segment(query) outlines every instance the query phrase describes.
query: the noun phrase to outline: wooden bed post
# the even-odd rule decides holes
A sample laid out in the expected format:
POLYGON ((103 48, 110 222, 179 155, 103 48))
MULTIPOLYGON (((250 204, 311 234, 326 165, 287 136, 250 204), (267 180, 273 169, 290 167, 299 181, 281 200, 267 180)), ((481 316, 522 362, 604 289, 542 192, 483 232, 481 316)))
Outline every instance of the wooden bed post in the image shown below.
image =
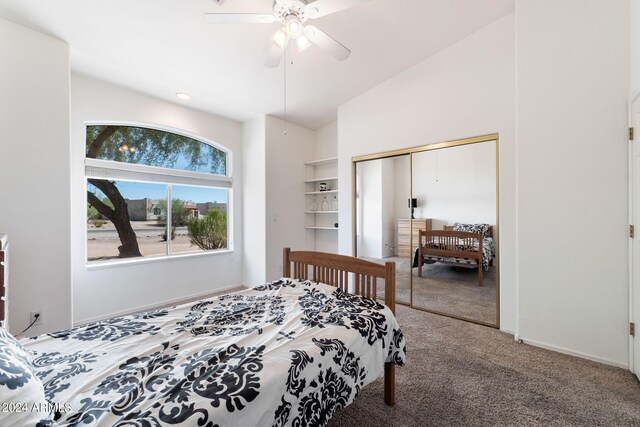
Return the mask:
POLYGON ((483 247, 483 240, 484 240, 482 232, 481 231, 478 235, 478 269, 478 273, 479 287, 483 287, 484 274, 483 263, 483 257, 484 259, 483 252, 484 254, 483 247))
POLYGON ((7 327, 7 301, 8 295, 7 297, 8 258, 7 254, 8 246, 7 235, 0 235, 0 327, 7 327))
MULTIPOLYGON (((395 316, 395 262, 385 262, 385 303, 395 316)), ((385 403, 389 406, 393 406, 395 403, 395 364, 387 362, 384 368, 384 397, 385 403)))
POLYGON ((418 276, 422 278, 423 253, 422 252, 422 237, 426 234, 423 234, 423 230, 419 230, 418 253, 419 251, 418 264, 418 276))
MULTIPOLYGON (((369 261, 342 255, 308 251, 291 251, 289 247, 283 249, 283 277, 303 280, 308 279, 308 268, 313 266, 313 281, 317 281, 340 288, 345 292, 349 292, 348 282, 349 272, 354 274, 353 293, 367 298, 376 299, 377 291, 377 279, 384 279, 385 289, 385 304, 395 316, 395 262, 386 262, 384 266, 369 261), (291 263, 295 264, 293 269, 291 269, 291 263)), ((384 371, 384 399, 386 404, 392 407, 395 403, 395 364, 385 362, 384 371)))
POLYGON ((290 253, 291 249, 289 248, 284 248, 283 253, 283 277, 287 277, 287 278, 291 277, 290 270, 291 272, 290 263, 290 253))

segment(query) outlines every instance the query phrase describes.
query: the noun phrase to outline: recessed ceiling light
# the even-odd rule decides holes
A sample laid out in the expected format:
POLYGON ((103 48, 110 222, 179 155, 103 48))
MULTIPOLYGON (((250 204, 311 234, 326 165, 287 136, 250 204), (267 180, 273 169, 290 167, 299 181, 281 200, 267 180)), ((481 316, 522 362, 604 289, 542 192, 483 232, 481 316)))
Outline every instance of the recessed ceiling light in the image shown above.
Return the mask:
POLYGON ((188 94, 184 93, 176 93, 176 95, 179 99, 186 100, 190 100, 191 98, 192 97, 188 94))

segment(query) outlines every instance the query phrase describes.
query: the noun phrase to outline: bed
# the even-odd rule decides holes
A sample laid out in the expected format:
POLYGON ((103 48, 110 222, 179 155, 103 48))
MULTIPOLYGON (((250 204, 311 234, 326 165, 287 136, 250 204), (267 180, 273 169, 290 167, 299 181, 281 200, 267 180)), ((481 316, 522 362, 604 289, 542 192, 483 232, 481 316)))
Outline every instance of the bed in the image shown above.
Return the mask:
POLYGON ((444 226, 444 230, 420 230, 418 245, 414 255, 413 267, 418 269, 418 276, 423 277, 423 265, 438 262, 462 266, 475 266, 478 271, 478 286, 483 287, 484 272, 488 270, 495 257, 495 244, 493 238, 493 227, 487 224, 465 224, 457 223, 452 226, 444 226))
MULTIPOLYGON (((37 414, 43 426, 52 425, 51 417, 58 425, 151 426, 187 425, 207 426, 298 425, 326 425, 335 412, 351 403, 366 385, 384 374, 384 400, 388 406, 395 404, 395 366, 405 364, 405 341, 394 315, 395 263, 380 265, 347 256, 284 249, 284 278, 246 290, 192 303, 107 320, 33 338, 17 344, 25 350, 31 360, 33 377, 42 383, 47 406, 37 414), (384 280, 386 304, 375 301, 378 279, 384 280)), ((7 350, 0 350, 0 390, 2 385, 3 360, 7 360, 7 350)))

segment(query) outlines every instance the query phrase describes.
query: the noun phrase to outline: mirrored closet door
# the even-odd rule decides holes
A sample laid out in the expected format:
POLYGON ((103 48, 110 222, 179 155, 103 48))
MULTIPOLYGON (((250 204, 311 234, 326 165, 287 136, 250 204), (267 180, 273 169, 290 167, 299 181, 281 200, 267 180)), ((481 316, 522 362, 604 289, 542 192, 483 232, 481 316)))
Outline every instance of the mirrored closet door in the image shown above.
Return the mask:
MULTIPOLYGON (((354 195, 356 215, 355 239, 357 256, 378 262, 396 261, 396 300, 419 309, 491 326, 499 327, 498 196, 498 135, 490 135, 449 142, 434 144, 354 159, 356 190, 354 195)), ((384 289, 378 289, 379 297, 383 297, 384 289)))
MULTIPOLYGON (((356 217, 355 232, 357 256, 372 261, 383 264, 388 261, 396 261, 396 302, 410 305, 410 280, 411 244, 408 232, 410 228, 410 210, 408 203, 410 196, 410 155, 405 155, 358 162, 355 167, 355 181, 356 185, 355 202, 356 217)), ((384 299, 384 286, 377 286, 378 298, 384 299)))
POLYGON ((430 221, 432 229, 420 232, 414 247, 416 252, 416 266, 413 270, 413 306, 435 312, 497 326, 497 269, 496 248, 497 222, 497 141, 480 142, 412 153, 412 197, 418 200, 417 217, 426 218, 430 221))

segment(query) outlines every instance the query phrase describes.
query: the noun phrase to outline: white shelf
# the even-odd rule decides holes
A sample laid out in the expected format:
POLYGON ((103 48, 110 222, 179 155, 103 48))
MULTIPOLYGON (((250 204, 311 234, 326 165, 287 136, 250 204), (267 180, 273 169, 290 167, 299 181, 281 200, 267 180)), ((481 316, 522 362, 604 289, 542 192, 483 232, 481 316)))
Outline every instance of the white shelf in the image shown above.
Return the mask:
POLYGON ((331 227, 313 226, 308 226, 304 227, 307 229, 324 230, 338 230, 338 228, 336 227, 331 227))
POLYGON ((333 157, 331 158, 330 158, 318 160, 306 162, 304 164, 308 166, 317 166, 329 164, 336 163, 338 158, 337 157, 333 157))
POLYGON ((334 181, 338 180, 338 177, 330 177, 326 178, 322 178, 307 180, 303 182, 307 183, 314 183, 326 181, 334 181))
POLYGON ((334 157, 330 158, 315 160, 303 163, 308 166, 317 166, 326 165, 330 164, 337 163, 337 157, 334 157))
POLYGON ((326 191, 320 191, 308 192, 304 193, 305 195, 309 195, 328 194, 333 194, 338 193, 338 190, 330 190, 326 191))
POLYGON ((336 214, 339 212, 337 211, 305 211, 306 214, 336 214))

